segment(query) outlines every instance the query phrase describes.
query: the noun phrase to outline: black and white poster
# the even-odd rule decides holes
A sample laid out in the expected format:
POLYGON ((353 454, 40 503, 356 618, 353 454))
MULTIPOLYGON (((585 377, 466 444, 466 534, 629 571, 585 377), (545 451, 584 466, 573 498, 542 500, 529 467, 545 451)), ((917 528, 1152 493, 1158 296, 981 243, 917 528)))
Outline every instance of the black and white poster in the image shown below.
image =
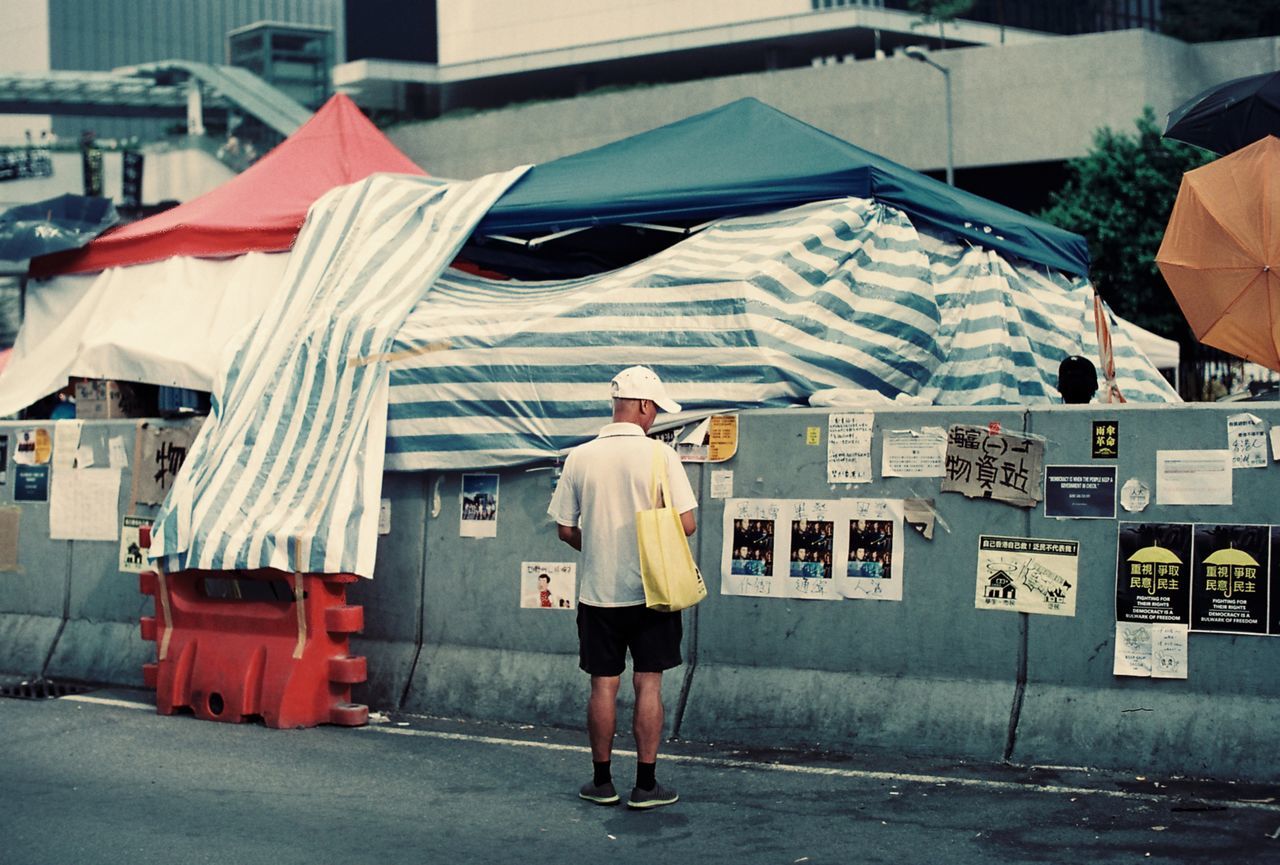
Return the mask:
POLYGON ((1116 515, 1117 477, 1115 466, 1045 466, 1045 516, 1055 518, 1114 519, 1116 515))
POLYGON ((1116 621, 1130 623, 1189 624, 1191 575, 1192 525, 1188 523, 1152 523, 1120 522, 1118 531, 1116 577, 1116 621))
POLYGON ((1243 634, 1266 634, 1268 629, 1267 613, 1271 527, 1262 525, 1195 524, 1193 544, 1193 578, 1191 596, 1191 630, 1243 634))

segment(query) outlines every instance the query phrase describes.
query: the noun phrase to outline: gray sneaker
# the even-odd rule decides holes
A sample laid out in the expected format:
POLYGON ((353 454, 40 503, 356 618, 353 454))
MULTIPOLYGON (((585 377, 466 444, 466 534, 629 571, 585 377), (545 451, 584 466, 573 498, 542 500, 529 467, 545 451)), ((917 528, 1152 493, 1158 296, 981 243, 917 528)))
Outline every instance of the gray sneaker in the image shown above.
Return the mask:
POLYGON ((592 782, 588 782, 581 787, 579 793, 580 798, 601 805, 615 805, 621 800, 612 782, 611 781, 601 785, 597 785, 592 782))
POLYGON ((673 804, 679 800, 678 793, 673 789, 658 784, 651 790, 646 791, 634 786, 626 806, 632 809, 649 809, 673 804))

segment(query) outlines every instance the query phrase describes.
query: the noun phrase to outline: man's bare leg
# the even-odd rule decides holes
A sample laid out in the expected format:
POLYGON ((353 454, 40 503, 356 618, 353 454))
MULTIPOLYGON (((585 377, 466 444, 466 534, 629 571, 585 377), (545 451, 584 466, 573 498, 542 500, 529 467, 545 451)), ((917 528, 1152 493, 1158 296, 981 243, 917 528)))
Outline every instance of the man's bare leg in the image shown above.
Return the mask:
POLYGON ((612 747, 616 729, 616 698, 620 683, 620 677, 592 676, 590 697, 588 703, 588 732, 593 762, 607 762, 611 760, 612 747))
POLYGON ((639 763, 655 763, 664 722, 664 710, 661 691, 662 672, 637 672, 632 675, 636 696, 633 723, 633 731, 635 738, 639 763))

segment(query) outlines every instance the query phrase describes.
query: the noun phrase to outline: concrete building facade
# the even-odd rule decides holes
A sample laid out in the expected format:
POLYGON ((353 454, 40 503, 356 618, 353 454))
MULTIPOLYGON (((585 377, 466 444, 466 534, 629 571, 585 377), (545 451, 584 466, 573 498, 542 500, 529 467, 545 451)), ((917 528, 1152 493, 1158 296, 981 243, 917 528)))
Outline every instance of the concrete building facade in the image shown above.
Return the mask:
MULTIPOLYGON (((1098 128, 1131 131, 1144 106, 1151 106, 1160 122, 1179 103, 1219 81, 1280 68, 1280 38, 1191 45, 1142 29, 1001 45, 964 47, 932 52, 932 59, 949 69, 954 103, 954 146, 958 185, 1024 210, 1039 208, 1047 191, 1060 185, 1063 161, 1087 154, 1098 128)), ((628 136, 751 95, 837 136, 913 168, 941 175, 946 159, 945 80, 936 70, 898 55, 882 59, 740 75, 596 93, 402 125, 389 131, 394 142, 418 163, 440 176, 470 177, 518 164, 542 162, 628 136)))

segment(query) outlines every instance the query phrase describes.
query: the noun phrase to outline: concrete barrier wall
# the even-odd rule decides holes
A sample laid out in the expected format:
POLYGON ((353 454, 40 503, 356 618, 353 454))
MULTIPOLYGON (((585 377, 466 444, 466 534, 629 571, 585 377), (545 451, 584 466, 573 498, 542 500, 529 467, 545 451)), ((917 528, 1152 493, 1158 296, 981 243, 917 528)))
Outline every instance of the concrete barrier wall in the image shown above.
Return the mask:
MULTIPOLYGON (((1042 507, 1030 510, 939 492, 939 479, 879 478, 882 432, 889 429, 998 421, 1006 428, 1045 435, 1048 464, 1090 464, 1091 420, 1116 418, 1122 425, 1118 481, 1137 476, 1154 486, 1156 449, 1226 448, 1226 417, 1243 409, 1280 424, 1280 406, 1071 407, 1029 411, 929 408, 876 412, 875 483, 832 487, 826 483, 825 410, 756 411, 742 414, 739 454, 719 467, 734 470, 734 495, 743 498, 933 497, 940 517, 932 542, 909 529, 904 532, 902 602, 760 599, 720 595, 723 501, 710 498, 710 466, 686 465, 701 502, 694 548, 712 596, 685 615, 685 666, 667 679, 668 732, 682 737, 758 745, 880 750, 1029 763, 1080 764, 1271 781, 1279 776, 1265 744, 1279 732, 1272 708, 1280 692, 1280 638, 1192 634, 1187 681, 1113 677, 1116 520, 1046 520, 1042 507), (1080 540, 1077 612, 1073 618, 974 609, 979 533, 1080 540), (809 426, 823 429, 821 446, 804 444, 809 426)), ((365 606, 365 628, 352 650, 369 658, 369 679, 354 695, 374 708, 401 708, 446 716, 581 726, 588 681, 577 668, 575 613, 520 608, 519 570, 522 561, 576 561, 544 513, 553 489, 550 467, 502 471, 497 538, 459 537, 460 474, 388 474, 383 495, 391 501, 391 533, 380 542, 376 579, 354 585, 348 597, 365 606)), ((2 505, 21 508, 20 571, 0 575, 0 673, 137 685, 155 647, 138 636, 137 617, 151 612, 132 575, 116 572, 116 543, 48 540, 48 505, 12 503, 12 468, 2 505)), ((1156 507, 1117 519, 1150 522, 1280 523, 1280 467, 1235 471, 1233 506, 1156 507)), ((104 465, 109 435, 133 436, 134 422, 85 422, 83 438, 104 465)), ((125 514, 130 480, 126 471, 120 505, 125 514)), ((10 441, 20 424, 5 424, 10 441)))

